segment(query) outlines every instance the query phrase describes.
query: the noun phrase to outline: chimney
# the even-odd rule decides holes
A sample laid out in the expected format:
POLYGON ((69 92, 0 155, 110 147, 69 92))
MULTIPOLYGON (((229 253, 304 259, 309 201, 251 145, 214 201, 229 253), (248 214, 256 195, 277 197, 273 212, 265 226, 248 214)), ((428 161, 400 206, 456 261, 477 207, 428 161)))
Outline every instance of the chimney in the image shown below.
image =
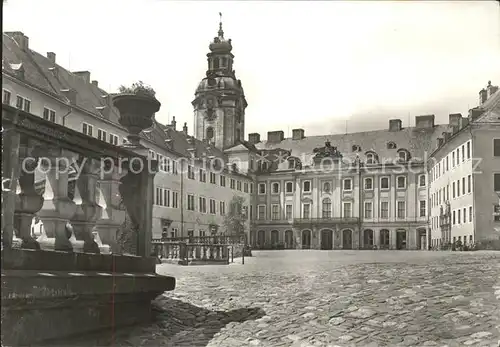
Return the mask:
POLYGON ((415 119, 416 128, 422 129, 433 128, 434 128, 435 124, 435 115, 423 115, 421 116, 416 116, 415 119))
POLYGON ((248 136, 249 140, 247 141, 252 144, 256 144, 260 142, 260 134, 258 133, 250 133, 248 136))
POLYGON ((75 105, 76 103, 76 90, 72 89, 61 89, 61 91, 69 100, 71 104, 75 105))
POLYGON ((29 50, 29 38, 19 31, 15 31, 17 32, 6 32, 6 34, 14 39, 18 45, 22 50, 27 51, 29 50))
POLYGON ((51 62, 52 64, 56 64, 56 54, 53 52, 47 52, 47 57, 51 62))
POLYGON ((293 129, 292 132, 292 140, 300 140, 304 138, 304 130, 302 129, 293 129))
POLYGON ((443 137, 442 139, 441 137, 437 139, 438 143, 438 148, 442 147, 445 141, 443 137))
POLYGON ((389 131, 400 131, 402 128, 402 121, 399 119, 392 119, 390 120, 389 121, 389 131))
POLYGON ((171 123, 171 125, 174 131, 175 129, 176 131, 176 123, 175 116, 173 116, 171 123))
POLYGON ((98 88, 98 81, 94 80, 92 80, 91 84, 92 82, 92 86, 93 85, 98 88))
POLYGON ((461 127, 462 119, 462 115, 459 113, 455 114, 449 114, 449 125, 454 126, 458 126, 460 129, 461 127))
POLYGON ((282 131, 269 131, 267 137, 267 141, 272 143, 276 143, 280 142, 284 140, 284 132, 282 131))
POLYGON ((453 125, 455 126, 452 126, 452 130, 453 128, 452 133, 453 135, 457 133, 460 129, 461 128, 457 125, 453 125))
POLYGON ((448 132, 443 132, 442 134, 444 138, 444 142, 447 142, 448 140, 451 136, 452 135, 448 132))
POLYGON ((471 122, 475 121, 478 117, 484 113, 484 111, 483 109, 479 107, 475 107, 475 108, 469 110, 469 117, 471 122))
POLYGON ((480 105, 484 104, 484 101, 485 103, 488 97, 487 92, 487 90, 483 88, 479 93, 479 103, 480 105))
POLYGON ((73 74, 84 79, 86 83, 90 83, 90 72, 88 71, 75 71, 77 72, 73 72, 73 74))
POLYGON ((469 123, 469 119, 464 117, 463 119, 462 117, 462 127, 466 127, 469 123))
POLYGON ((487 92, 488 90, 487 97, 489 98, 498 91, 499 87, 497 86, 493 86, 491 83, 491 81, 488 81, 487 92))
POLYGON ((183 131, 185 135, 188 135, 188 131, 187 122, 185 122, 183 127, 183 131))

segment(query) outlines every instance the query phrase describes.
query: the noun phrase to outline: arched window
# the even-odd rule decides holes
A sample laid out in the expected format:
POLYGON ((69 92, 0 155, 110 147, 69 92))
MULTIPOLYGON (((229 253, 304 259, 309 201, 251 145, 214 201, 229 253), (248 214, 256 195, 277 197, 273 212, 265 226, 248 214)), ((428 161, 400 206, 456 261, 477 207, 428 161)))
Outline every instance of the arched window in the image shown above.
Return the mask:
POLYGON ((398 149, 398 159, 402 162, 407 162, 410 158, 409 152, 408 151, 404 149, 400 149, 399 151, 398 149))
POLYGON ((212 127, 208 127, 206 131, 206 137, 209 141, 210 140, 214 138, 214 131, 212 127))
POLYGON ((217 58, 216 57, 213 61, 213 68, 215 69, 219 69, 219 59, 217 58))
POLYGON ((366 152, 366 163, 369 164, 376 164, 378 162, 376 154, 372 152, 368 152, 367 154, 366 152))
POLYGON ((331 218, 332 214, 332 206, 330 198, 324 198, 322 201, 322 218, 331 218))
POLYGON ((227 60, 224 56, 222 59, 221 57, 221 66, 222 68, 226 67, 227 63, 227 60))

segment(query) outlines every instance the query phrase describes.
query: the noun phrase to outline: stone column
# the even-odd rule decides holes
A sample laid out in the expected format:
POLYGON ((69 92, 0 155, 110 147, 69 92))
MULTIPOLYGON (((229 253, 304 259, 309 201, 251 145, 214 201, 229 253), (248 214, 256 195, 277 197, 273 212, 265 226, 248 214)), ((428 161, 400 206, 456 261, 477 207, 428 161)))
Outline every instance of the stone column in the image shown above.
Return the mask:
POLYGON ((352 249, 359 249, 360 247, 360 230, 358 226, 356 226, 356 227, 352 229, 352 249))
POLYGON ((100 180, 97 191, 97 202, 101 209, 94 230, 102 241, 103 244, 108 244, 113 252, 117 252, 117 231, 125 220, 126 209, 121 203, 121 196, 119 190, 120 180, 127 171, 114 164, 108 163, 103 161, 101 165, 100 176, 100 180))
POLYGON ((333 231, 333 249, 340 249, 342 248, 341 237, 341 233, 338 227, 335 227, 333 231))
POLYGON ((396 237, 396 230, 394 229, 390 230, 389 231, 389 249, 394 250, 396 249, 397 240, 396 237))
POLYGON ((35 187, 35 172, 38 165, 38 158, 30 157, 30 144, 27 138, 22 137, 19 153, 19 186, 20 190, 16 198, 14 224, 18 234, 17 237, 22 239, 22 248, 36 249, 40 249, 39 244, 31 237, 31 227, 33 218, 36 212, 40 210, 43 204, 43 197, 36 192, 35 187))
POLYGON ((76 163, 77 172, 77 176, 75 184, 74 199, 76 210, 74 215, 71 219, 71 224, 74 230, 76 240, 83 241, 83 252, 88 253, 101 253, 97 244, 94 240, 93 228, 100 214, 102 208, 96 203, 96 188, 99 176, 99 161, 95 159, 80 156, 76 163))
POLYGON ((296 249, 302 249, 302 232, 300 228, 294 227, 292 228, 295 241, 296 249))
POLYGON ((407 232, 407 249, 410 250, 416 250, 417 248, 417 232, 416 228, 412 227, 410 227, 407 232))
POLYGON ((374 245, 378 248, 376 249, 380 249, 380 230, 375 230, 377 229, 373 230, 373 233, 374 245))
POLYGON ((73 247, 69 239, 72 236, 70 231, 65 227, 74 214, 76 209, 75 203, 68 197, 68 186, 69 166, 74 160, 75 154, 67 150, 59 148, 51 148, 43 150, 45 157, 40 156, 40 164, 41 168, 46 175, 45 182, 44 202, 41 209, 38 214, 44 225, 46 238, 37 239, 42 249, 53 249, 63 251, 73 252, 73 247))

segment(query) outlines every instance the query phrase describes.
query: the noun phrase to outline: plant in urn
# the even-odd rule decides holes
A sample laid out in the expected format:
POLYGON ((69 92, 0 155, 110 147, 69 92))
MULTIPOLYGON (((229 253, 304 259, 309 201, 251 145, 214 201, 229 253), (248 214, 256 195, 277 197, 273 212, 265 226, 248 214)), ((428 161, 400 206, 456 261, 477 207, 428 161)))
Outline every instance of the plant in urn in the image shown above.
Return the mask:
POLYGON ((113 98, 113 105, 118 109, 120 114, 119 123, 126 128, 129 134, 127 138, 131 145, 135 147, 141 147, 139 134, 144 130, 153 126, 154 118, 154 114, 159 111, 161 104, 155 97, 155 92, 151 87, 146 85, 141 80, 130 87, 121 86, 119 89, 120 94, 113 98))

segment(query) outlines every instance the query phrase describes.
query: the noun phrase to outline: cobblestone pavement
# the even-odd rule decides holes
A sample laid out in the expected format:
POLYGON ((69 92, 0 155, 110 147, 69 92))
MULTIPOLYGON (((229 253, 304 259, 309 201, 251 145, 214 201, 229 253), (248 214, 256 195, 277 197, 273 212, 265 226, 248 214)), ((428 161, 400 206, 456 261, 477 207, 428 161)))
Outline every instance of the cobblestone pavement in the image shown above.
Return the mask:
POLYGON ((184 267, 164 264, 158 266, 158 273, 173 275, 177 278, 177 289, 155 301, 166 311, 158 313, 159 321, 152 325, 129 331, 123 336, 117 335, 114 346, 298 346, 499 346, 500 341, 500 252, 473 252, 335 251, 305 251, 282 251, 254 252, 254 257, 245 259, 246 265, 184 267))

